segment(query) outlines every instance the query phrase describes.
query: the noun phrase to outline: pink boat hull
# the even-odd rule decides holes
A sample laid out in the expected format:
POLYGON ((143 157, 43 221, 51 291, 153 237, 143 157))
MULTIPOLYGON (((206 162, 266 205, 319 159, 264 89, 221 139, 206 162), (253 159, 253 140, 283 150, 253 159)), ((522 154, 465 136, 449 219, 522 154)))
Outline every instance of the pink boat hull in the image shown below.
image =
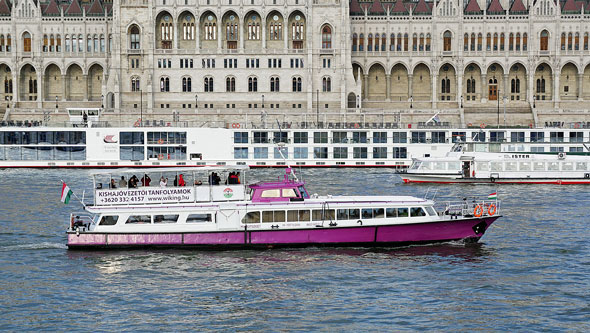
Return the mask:
POLYGON ((476 242, 481 238, 487 229, 499 216, 446 221, 399 225, 344 227, 328 227, 304 229, 264 230, 250 230, 226 232, 178 233, 118 233, 68 232, 68 248, 73 249, 149 247, 189 247, 222 249, 239 248, 301 247, 306 246, 353 246, 374 247, 397 246, 461 240, 476 242))

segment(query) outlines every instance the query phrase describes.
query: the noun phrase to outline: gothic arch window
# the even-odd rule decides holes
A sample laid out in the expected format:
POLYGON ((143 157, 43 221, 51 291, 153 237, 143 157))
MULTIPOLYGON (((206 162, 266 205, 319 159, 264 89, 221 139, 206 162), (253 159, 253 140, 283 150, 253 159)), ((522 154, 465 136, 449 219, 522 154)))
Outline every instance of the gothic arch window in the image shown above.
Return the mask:
POLYGON ((509 35, 509 51, 513 51, 514 49, 514 35, 515 34, 511 33, 509 35))
POLYGON ((543 30, 540 35, 540 50, 545 51, 549 50, 548 49, 548 42, 549 34, 547 30, 543 30))
POLYGON ((80 53, 84 52, 84 39, 82 34, 79 34, 78 37, 78 52, 80 53))
POLYGON ((528 37, 527 33, 523 33, 522 40, 522 49, 523 51, 527 51, 528 47, 528 37))
POLYGON ((426 38, 426 51, 430 51, 431 49, 431 37, 430 33, 427 33, 426 38))
POLYGON ((482 33, 479 33, 478 36, 477 45, 477 49, 478 51, 482 51, 483 37, 482 33))
POLYGON ((466 32, 464 35, 464 43, 463 41, 464 47, 464 51, 468 51, 469 49, 469 36, 466 32))
POLYGON ((226 92, 235 92, 235 77, 227 77, 226 80, 226 92))
POLYGON ((184 18, 182 25, 182 30, 183 28, 182 34, 183 40, 194 40, 195 38, 195 27, 194 18, 190 15, 187 14, 184 18))
POLYGON ((390 36, 390 45, 389 50, 391 51, 395 51, 395 34, 391 33, 390 36))
POLYGON ((408 51, 408 43, 409 37, 407 33, 405 33, 404 36, 403 47, 403 51, 408 51))
POLYGON ((131 78, 131 91, 134 92, 140 91, 140 78, 136 76, 135 76, 131 78))
POLYGON ((467 79, 467 93, 470 94, 471 92, 471 79, 467 79))
POLYGON ((566 35, 567 34, 563 33, 561 35, 561 50, 565 50, 566 46, 566 35))
POLYGON ((11 35, 9 34, 7 34, 6 39, 6 52, 10 52, 11 50, 11 35))
POLYGON ((567 44, 567 48, 570 52, 573 48, 573 36, 571 32, 568 33, 567 44))
POLYGON ((417 35, 415 32, 412 37, 412 51, 417 51, 418 47, 418 42, 417 35))
POLYGON ((273 92, 279 92, 280 90, 280 81, 279 77, 271 77, 270 82, 270 91, 273 92))
POLYGON ((88 33, 86 40, 86 51, 87 53, 91 53, 92 51, 92 36, 89 34, 88 33))
POLYGON ((95 35, 93 35, 93 52, 99 52, 100 48, 99 47, 99 42, 100 42, 98 37, 95 33, 95 35))
POLYGON ((43 35, 43 42, 42 51, 44 52, 48 52, 48 37, 47 35, 43 35))
POLYGON ((162 77, 160 80, 160 92, 169 92, 170 90, 170 79, 167 77, 162 77))
POLYGON ((399 33, 398 32, 397 37, 396 50, 398 51, 402 51, 403 44, 402 39, 402 35, 403 34, 399 33))
POLYGON ((329 77, 324 77, 322 80, 323 93, 324 92, 331 92, 331 78, 329 77))
POLYGON ((0 52, 3 52, 4 50, 5 43, 5 39, 3 34, 0 34, 0 52))
POLYGON ((447 31, 444 32, 443 37, 443 51, 451 51, 451 46, 452 36, 451 32, 447 30, 447 31))
POLYGON ((205 77, 204 80, 204 91, 207 92, 213 92, 214 90, 214 85, 213 87, 214 82, 212 77, 205 77))
POLYGON ((505 49, 505 35, 506 34, 502 33, 500 35, 499 47, 500 51, 504 51, 505 49))
POLYGON ((359 41, 358 50, 360 51, 364 51, 364 35, 362 32, 359 36, 359 41))
POLYGON ((498 51, 498 34, 496 33, 494 33, 493 38, 493 49, 494 51, 498 51))
POLYGON ((520 51, 521 49, 521 35, 518 31, 516 34, 516 40, 515 44, 516 48, 516 51, 520 51))
POLYGON ((491 33, 488 33, 486 36, 486 50, 489 51, 491 50, 491 33))
POLYGON ((588 41, 589 43, 589 36, 587 31, 585 34, 584 32, 583 48, 584 50, 588 50, 589 48, 588 41))
POLYGON ((358 36, 355 32, 352 36, 352 51, 357 51, 357 46, 358 36))
POLYGON ((256 21, 256 16, 252 15, 250 20, 252 21, 248 22, 248 40, 259 40, 260 38, 260 23, 256 21))
POLYGON ((182 91, 185 92, 191 92, 192 90, 192 79, 189 77, 183 77, 182 80, 182 91))
POLYGON ((106 51, 105 37, 102 33, 100 36, 100 52, 103 53, 106 51))
POLYGON ((140 49, 140 41, 139 28, 135 25, 134 25, 130 28, 129 32, 130 44, 130 49, 140 49))
POLYGON ((322 28, 322 49, 331 49, 332 47, 332 30, 330 26, 326 25, 322 28))
POLYGON ((28 32, 24 32, 23 35, 23 52, 31 52, 31 34, 28 32))
POLYGON ((295 92, 301 92, 302 90, 302 81, 301 77, 293 77, 292 82, 292 91, 295 92))
POLYGON ((376 52, 380 50, 380 44, 379 46, 380 40, 380 35, 378 34, 375 35, 374 46, 374 51, 376 51, 376 52))
POLYGON ((472 33, 471 36, 470 51, 475 51, 476 41, 476 37, 474 33, 472 33))
POLYGON ((370 32, 368 35, 368 40, 367 51, 372 51, 373 49, 373 36, 370 32))
POLYGON ((255 77, 249 77, 248 80, 248 91, 251 92, 257 92, 257 78, 255 77))
MULTIPOLYGON (((204 26, 205 34, 204 39, 207 40, 215 40, 217 39, 216 32, 217 28, 216 26, 216 22, 206 22, 204 26)), ((212 21, 214 19, 212 15, 209 15, 207 19, 208 20, 212 21)))
POLYGON ((381 51, 386 51, 386 47, 387 37, 385 33, 384 33, 380 36, 382 36, 381 47, 381 51))
POLYGON ((269 39, 272 40, 282 40, 282 33, 283 35, 282 26, 282 22, 278 22, 278 16, 275 16, 270 24, 269 39))

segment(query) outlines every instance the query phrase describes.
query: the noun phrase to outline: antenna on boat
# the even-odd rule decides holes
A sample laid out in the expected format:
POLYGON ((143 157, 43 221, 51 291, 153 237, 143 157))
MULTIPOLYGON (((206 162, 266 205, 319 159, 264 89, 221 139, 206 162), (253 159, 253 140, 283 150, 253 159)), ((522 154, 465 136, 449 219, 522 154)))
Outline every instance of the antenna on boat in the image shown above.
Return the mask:
MULTIPOLYGON (((282 148, 285 147, 285 143, 280 141, 280 138, 278 143, 277 141, 278 151, 282 158, 285 163, 289 169, 286 173, 291 173, 295 181, 299 182, 299 180, 296 174, 293 170, 293 168, 289 162, 288 162, 286 157, 283 155, 282 148)), ((282 136, 282 129, 278 119, 276 121, 279 129, 279 133, 281 133, 281 138, 282 136)))

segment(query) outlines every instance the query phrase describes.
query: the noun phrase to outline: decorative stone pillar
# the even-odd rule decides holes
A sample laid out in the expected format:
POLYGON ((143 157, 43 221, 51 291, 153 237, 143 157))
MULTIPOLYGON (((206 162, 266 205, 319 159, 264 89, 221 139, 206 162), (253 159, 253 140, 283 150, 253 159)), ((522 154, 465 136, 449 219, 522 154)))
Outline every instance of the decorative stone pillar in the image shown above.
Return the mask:
POLYGON ((456 77, 457 83, 457 89, 456 100, 458 107, 461 107, 461 98, 463 95, 463 77, 461 74, 457 73, 456 77))
POLYGON ((437 104, 437 82, 438 78, 436 74, 432 74, 431 77, 431 81, 432 89, 431 94, 432 108, 435 109, 437 104))
POLYGON ((245 19, 244 17, 244 21, 240 22, 238 33, 239 46, 240 52, 243 52, 244 48, 245 39, 247 35, 246 36, 245 23, 245 19))
MULTIPOLYGON (((510 74, 504 74, 503 77, 503 89, 502 98, 505 97, 509 98, 510 92, 507 87, 508 87, 509 75, 510 74)), ((500 98, 500 96, 497 97, 500 98)), ((503 103, 503 100, 502 101, 503 103)))
POLYGON ((285 51, 288 51, 289 47, 288 42, 289 29, 288 24, 288 17, 286 22, 285 23, 283 19, 284 24, 283 27, 283 31, 284 47, 285 51))
POLYGON ((195 20, 195 44, 196 50, 200 50, 200 22, 195 20))
POLYGON ((531 106, 535 105, 536 107, 536 103, 534 101, 536 97, 535 96, 535 84, 534 73, 528 75, 527 98, 527 100, 529 100, 531 104, 531 106))
POLYGON ((369 81, 368 74, 363 74, 363 84, 364 96, 365 100, 368 100, 369 91, 369 87, 368 83, 369 81))
POLYGON ((88 76, 89 75, 85 74, 81 77, 83 77, 84 87, 84 95, 83 99, 84 101, 88 101, 88 95, 89 87, 88 76))
POLYGON ((261 16, 262 32, 262 36, 260 36, 262 41, 262 49, 265 50, 266 48, 267 37, 266 30, 266 19, 263 19, 261 16))
POLYGON ((217 27, 218 31, 217 33, 218 49, 221 50, 222 48, 222 30, 223 32, 222 25, 222 21, 217 27))
POLYGON ((386 101, 390 101, 391 89, 391 74, 386 74, 386 101))
POLYGON ((583 73, 579 73, 578 72, 577 77, 578 83, 577 81, 578 87, 578 101, 582 101, 583 99, 583 73))
POLYGON ((66 78, 68 76, 64 75, 61 75, 62 87, 62 101, 66 101, 66 95, 67 91, 66 78))
POLYGON ((413 99, 413 74, 408 74, 408 99, 413 99))
POLYGON ((561 72, 555 71, 554 75, 553 84, 553 96, 554 106, 555 108, 559 108, 560 96, 559 97, 560 89, 560 76, 561 72))
POLYGON ((483 102, 484 98, 486 101, 488 98, 488 96, 486 92, 487 86, 487 75, 485 74, 481 74, 481 82, 480 87, 481 101, 483 102))
POLYGON ((42 109, 42 104, 44 96, 44 75, 40 72, 42 71, 37 71, 37 100, 38 108, 42 109))

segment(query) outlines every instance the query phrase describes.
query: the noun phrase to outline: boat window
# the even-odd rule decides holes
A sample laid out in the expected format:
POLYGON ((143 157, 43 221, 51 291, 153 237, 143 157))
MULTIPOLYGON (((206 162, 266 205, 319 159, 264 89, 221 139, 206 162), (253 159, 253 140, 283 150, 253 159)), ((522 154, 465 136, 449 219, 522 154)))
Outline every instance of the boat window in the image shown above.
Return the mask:
POLYGON ((100 225, 114 225, 116 224, 118 220, 118 216, 102 216, 100 221, 99 224, 100 225))
POLYGON ((212 214, 189 214, 186 220, 186 223, 192 223, 211 222, 212 220, 212 214))
POLYGON ((529 162, 520 162, 519 165, 519 170, 522 171, 530 171, 531 169, 531 163, 529 162))
POLYGON ((490 166, 491 171, 503 171, 503 167, 502 162, 492 162, 491 161, 490 166))
POLYGON ((334 220, 335 218, 335 210, 333 209, 327 209, 323 210, 319 209, 321 210, 312 210, 312 220, 315 221, 320 221, 324 220, 325 221, 330 220, 334 220))
POLYGON ((248 212, 242 219, 242 223, 260 223, 260 212, 258 211, 254 211, 252 212, 248 212))
POLYGON ((545 162, 534 162, 533 165, 534 171, 545 171, 545 162))
POLYGON ((410 168, 411 169, 415 170, 419 169, 420 166, 422 162, 420 161, 414 161, 410 168))
POLYGON ((516 171, 517 167, 517 163, 515 162, 505 162, 505 170, 508 171, 516 171))
POLYGON ((310 221, 310 211, 308 210, 291 210, 287 211, 287 221, 290 222, 305 222, 310 221))
POLYGON ((573 169, 573 162, 562 162, 562 171, 572 171, 573 169))
POLYGON ((347 209, 338 209, 337 212, 337 219, 340 220, 347 220, 349 219, 349 215, 348 214, 349 210, 347 209))
POLYGON ((299 186, 298 189, 303 198, 309 199, 309 196, 304 186, 299 186))
POLYGON ((460 162, 448 162, 448 170, 455 170, 457 171, 461 169, 460 164, 460 162))
POLYGON ((548 162, 548 166, 547 170, 550 171, 559 171, 559 163, 557 162, 548 162))
POLYGON ((431 170, 431 164, 430 162, 426 162, 424 160, 421 166, 421 170, 431 170))
POLYGON ((489 171, 488 164, 488 162, 476 162, 476 170, 479 171, 489 171))
POLYGON ((349 209, 348 212, 349 219, 353 220, 358 220, 360 217, 360 210, 358 209, 349 209))
POLYGON ((292 198, 297 197, 297 195, 294 189, 290 188, 288 189, 282 189, 282 197, 292 198))
POLYGON ((385 213, 383 208, 374 208, 373 211, 373 218, 383 218, 385 217, 385 213))
POLYGON ((276 198, 280 197, 280 190, 278 189, 275 189, 271 190, 264 190, 261 195, 262 198, 276 198))
POLYGON ((176 223, 179 215, 154 215, 154 223, 176 223))
POLYGON ((262 214, 262 222, 265 223, 281 222, 285 222, 285 211, 281 210, 282 211, 263 211, 262 214))
POLYGON ((415 217, 426 216, 426 213, 423 208, 419 207, 411 207, 410 210, 411 217, 415 217))
POLYGON ((132 215, 127 219, 126 224, 150 224, 151 222, 151 216, 149 215, 132 215))
POLYGON ((387 208, 386 211, 386 217, 389 218, 393 218, 397 217, 397 212, 396 208, 387 208))
POLYGON ((585 162, 576 162, 576 170, 580 171, 584 171, 587 170, 587 163, 585 162))
POLYGON ((437 170, 446 170, 446 162, 434 162, 434 169, 437 170))
POLYGON ((425 207, 426 210, 430 216, 436 216, 438 215, 436 211, 435 211, 433 207, 429 206, 425 207))
POLYGON ((369 219, 373 218, 373 209, 369 208, 364 208, 361 210, 362 214, 361 215, 363 219, 369 219))
POLYGON ((400 217, 406 217, 410 216, 408 214, 408 208, 397 208, 397 216, 400 217))

